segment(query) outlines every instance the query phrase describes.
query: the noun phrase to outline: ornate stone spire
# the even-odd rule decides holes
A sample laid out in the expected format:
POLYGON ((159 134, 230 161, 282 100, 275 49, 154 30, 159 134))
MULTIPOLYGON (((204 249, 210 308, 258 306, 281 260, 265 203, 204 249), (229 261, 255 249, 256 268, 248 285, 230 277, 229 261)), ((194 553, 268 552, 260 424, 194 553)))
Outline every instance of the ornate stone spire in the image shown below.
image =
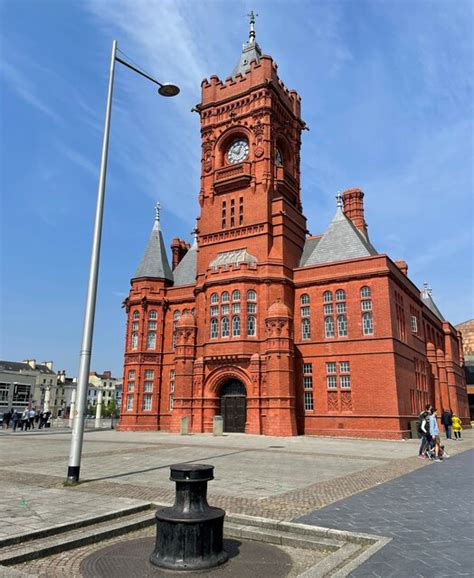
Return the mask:
POLYGON ((173 275, 169 264, 161 231, 160 220, 160 203, 156 202, 154 210, 154 222, 150 238, 142 260, 133 278, 134 279, 146 277, 148 278, 163 279, 173 282, 173 275))
POLYGON ((250 69, 250 64, 253 60, 259 63, 262 53, 260 48, 256 41, 255 24, 255 18, 257 15, 252 11, 248 14, 250 27, 249 32, 249 38, 247 42, 243 44, 243 49, 238 64, 233 70, 232 77, 234 77, 238 74, 246 74, 250 69))

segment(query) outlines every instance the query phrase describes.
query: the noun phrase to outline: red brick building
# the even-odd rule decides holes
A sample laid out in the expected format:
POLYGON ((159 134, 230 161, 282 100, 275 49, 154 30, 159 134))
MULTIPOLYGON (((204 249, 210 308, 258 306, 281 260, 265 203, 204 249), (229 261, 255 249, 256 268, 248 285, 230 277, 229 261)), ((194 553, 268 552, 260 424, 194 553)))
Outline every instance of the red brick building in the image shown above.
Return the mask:
POLYGON ((307 234, 300 189, 300 137, 305 125, 300 115, 300 97, 281 82, 273 58, 261 54, 251 22, 250 35, 233 75, 224 82, 215 76, 202 82, 202 102, 196 107, 201 118, 202 166, 196 234, 192 246, 178 237, 172 241, 172 267, 168 263, 157 210, 150 240, 141 263, 132 280, 130 293, 125 302, 127 322, 121 430, 179 430, 182 417, 188 416, 190 432, 211 432, 216 414, 224 417, 224 430, 271 435, 313 434, 397 438, 408 435, 410 422, 428 401, 468 418, 468 410, 460 334, 439 312, 426 286, 421 293, 407 275, 407 264, 378 253, 369 241, 361 189, 350 189, 338 198, 335 216, 324 234, 312 237, 307 234))

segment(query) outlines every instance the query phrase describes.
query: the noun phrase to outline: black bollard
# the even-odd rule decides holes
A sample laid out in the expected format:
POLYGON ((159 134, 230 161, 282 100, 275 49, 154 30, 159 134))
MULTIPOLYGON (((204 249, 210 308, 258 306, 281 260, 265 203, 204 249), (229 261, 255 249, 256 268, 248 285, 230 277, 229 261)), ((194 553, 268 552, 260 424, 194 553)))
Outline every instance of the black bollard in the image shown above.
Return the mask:
POLYGON ((176 482, 175 504, 171 507, 160 509, 156 512, 157 533, 155 550, 149 559, 151 563, 162 568, 178 570, 199 570, 214 567, 225 562, 228 556, 223 549, 223 524, 225 513, 223 509, 209 506, 207 502, 207 482, 214 479, 213 472, 214 466, 198 464, 179 464, 171 466, 170 479, 176 482))

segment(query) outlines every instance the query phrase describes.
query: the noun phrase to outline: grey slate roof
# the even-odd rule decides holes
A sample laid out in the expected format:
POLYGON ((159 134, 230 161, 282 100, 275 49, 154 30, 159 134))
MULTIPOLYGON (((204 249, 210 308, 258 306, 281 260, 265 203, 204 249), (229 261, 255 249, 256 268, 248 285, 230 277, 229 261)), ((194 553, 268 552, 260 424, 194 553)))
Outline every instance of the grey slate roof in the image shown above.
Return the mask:
POLYGON ((260 62, 260 58, 262 54, 261 50, 258 44, 255 40, 250 40, 243 44, 243 49, 238 62, 232 73, 232 77, 235 77, 239 73, 243 75, 250 70, 250 63, 254 60, 258 63, 260 62))
POLYGON ((173 275, 168 260, 161 231, 159 220, 156 217, 148 244, 141 262, 133 277, 135 279, 144 277, 162 279, 173 281, 173 275))
POLYGON ((3 360, 0 360, 0 370, 5 371, 22 372, 29 371, 38 372, 42 374, 47 374, 56 375, 55 371, 51 370, 45 365, 37 364, 34 370, 28 363, 3 360))
POLYGON ((197 261, 197 252, 198 246, 195 240, 194 243, 173 271, 174 282, 174 286, 179 286, 193 284, 196 282, 197 261))
POLYGON ((436 317, 442 321, 446 321, 444 317, 434 302, 432 298, 432 291, 428 284, 424 282, 424 287, 420 294, 420 296, 423 302, 432 312, 436 317))
POLYGON ((330 225, 325 233, 316 245, 304 264, 306 266, 335 262, 376 255, 377 251, 375 249, 364 235, 344 214, 341 207, 338 205, 336 213, 330 225))
POLYGON ((316 237, 317 238, 311 237, 305 239, 305 243, 302 254, 300 260, 299 266, 304 267, 309 257, 312 253, 319 242, 321 238, 320 236, 316 237))

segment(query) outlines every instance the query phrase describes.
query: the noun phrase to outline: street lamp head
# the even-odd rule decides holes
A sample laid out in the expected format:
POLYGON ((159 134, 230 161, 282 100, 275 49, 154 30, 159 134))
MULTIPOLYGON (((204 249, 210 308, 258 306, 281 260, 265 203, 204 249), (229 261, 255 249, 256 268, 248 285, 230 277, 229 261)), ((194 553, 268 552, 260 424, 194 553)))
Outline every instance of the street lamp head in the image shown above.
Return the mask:
POLYGON ((161 84, 159 90, 158 88, 158 93, 162 96, 169 97, 176 96, 180 91, 179 87, 173 84, 169 83, 164 83, 166 84, 161 84))

